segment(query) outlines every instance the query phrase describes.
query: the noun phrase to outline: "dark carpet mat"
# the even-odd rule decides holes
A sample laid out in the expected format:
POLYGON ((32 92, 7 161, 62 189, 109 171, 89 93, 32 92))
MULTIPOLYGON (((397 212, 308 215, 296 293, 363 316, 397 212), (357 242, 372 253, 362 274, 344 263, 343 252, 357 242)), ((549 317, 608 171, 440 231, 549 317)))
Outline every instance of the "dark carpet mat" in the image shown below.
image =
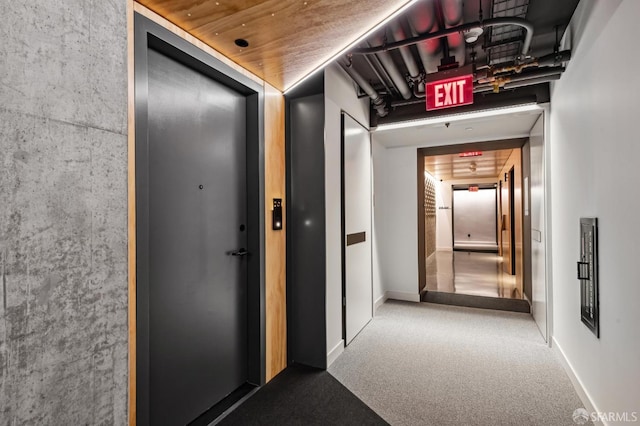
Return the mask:
POLYGON ((385 421, 327 372, 304 366, 294 365, 290 366, 238 407, 220 422, 221 426, 238 425, 389 425, 385 421))

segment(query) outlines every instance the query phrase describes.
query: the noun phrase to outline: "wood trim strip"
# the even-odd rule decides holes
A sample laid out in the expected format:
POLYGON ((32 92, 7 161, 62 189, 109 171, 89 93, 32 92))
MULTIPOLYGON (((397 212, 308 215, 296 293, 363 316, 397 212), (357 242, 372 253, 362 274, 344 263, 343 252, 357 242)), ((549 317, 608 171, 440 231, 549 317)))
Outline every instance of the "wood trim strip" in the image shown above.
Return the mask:
POLYGON ((136 308, 137 301, 136 296, 136 212, 135 171, 135 80, 134 53, 135 49, 134 42, 134 0, 127 0, 127 62, 128 84, 128 205, 128 340, 128 417, 129 426, 135 426, 137 417, 136 400, 137 379, 136 370, 136 356, 137 352, 136 341, 137 337, 136 308))
POLYGON ((348 234, 346 237, 346 246, 349 246, 360 243, 365 242, 366 238, 366 232, 360 232, 358 233, 348 234))
POLYGON ((286 267, 286 211, 285 202, 286 189, 285 166, 285 103, 283 94, 275 88, 265 83, 264 87, 265 97, 265 220, 267 225, 265 232, 265 274, 266 312, 265 343, 265 379, 267 383, 287 366, 286 267), (273 230, 270 224, 272 218, 273 198, 282 198, 283 224, 282 230, 273 230))

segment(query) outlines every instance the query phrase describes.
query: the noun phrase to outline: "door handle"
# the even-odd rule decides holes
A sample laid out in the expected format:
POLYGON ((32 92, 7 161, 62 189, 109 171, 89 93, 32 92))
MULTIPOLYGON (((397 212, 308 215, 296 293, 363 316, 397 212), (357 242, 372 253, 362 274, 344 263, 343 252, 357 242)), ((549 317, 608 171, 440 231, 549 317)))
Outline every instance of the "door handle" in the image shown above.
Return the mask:
POLYGON ((227 252, 227 255, 239 257, 245 256, 249 254, 249 252, 244 248, 240 248, 239 250, 231 251, 227 252))

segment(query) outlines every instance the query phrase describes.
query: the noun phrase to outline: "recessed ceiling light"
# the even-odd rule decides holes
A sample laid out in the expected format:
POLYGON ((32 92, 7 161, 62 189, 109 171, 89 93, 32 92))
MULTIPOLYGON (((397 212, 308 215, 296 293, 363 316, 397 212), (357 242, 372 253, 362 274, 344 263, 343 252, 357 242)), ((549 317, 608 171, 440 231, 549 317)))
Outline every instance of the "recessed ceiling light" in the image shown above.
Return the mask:
POLYGON ((235 43, 238 47, 245 48, 249 46, 249 42, 247 40, 239 38, 235 40, 235 43))
POLYGON ((465 130, 467 131, 471 131, 474 129, 471 127, 466 127, 465 130))

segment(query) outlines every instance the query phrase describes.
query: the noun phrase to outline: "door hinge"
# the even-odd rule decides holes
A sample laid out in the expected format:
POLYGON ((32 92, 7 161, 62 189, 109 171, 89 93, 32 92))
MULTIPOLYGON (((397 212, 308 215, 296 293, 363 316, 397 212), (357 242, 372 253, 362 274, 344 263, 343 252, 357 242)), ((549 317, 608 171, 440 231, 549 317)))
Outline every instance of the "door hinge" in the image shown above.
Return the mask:
POLYGON ((343 297, 342 303, 344 307, 345 305, 346 307, 346 297, 343 297))

